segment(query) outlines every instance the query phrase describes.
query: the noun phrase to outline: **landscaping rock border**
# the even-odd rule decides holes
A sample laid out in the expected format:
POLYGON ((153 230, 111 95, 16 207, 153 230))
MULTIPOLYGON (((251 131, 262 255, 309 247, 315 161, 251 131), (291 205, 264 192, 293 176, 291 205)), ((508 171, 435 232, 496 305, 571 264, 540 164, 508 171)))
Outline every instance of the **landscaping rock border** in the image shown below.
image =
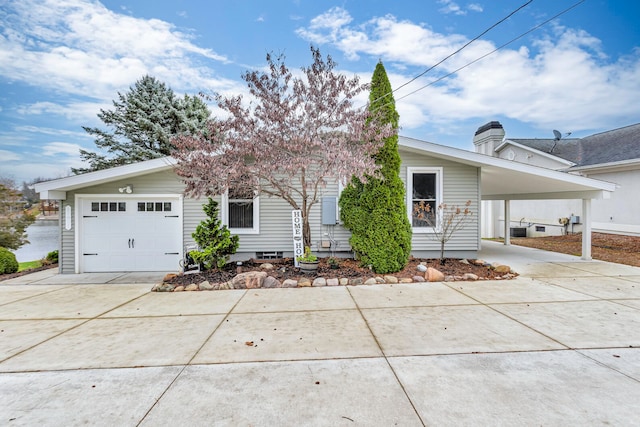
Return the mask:
POLYGON ((329 278, 319 277, 312 279, 302 276, 297 279, 287 279, 282 282, 263 271, 250 271, 238 274, 228 281, 221 283, 210 283, 206 280, 199 283, 193 283, 186 285, 176 285, 166 282, 177 275, 171 274, 164 277, 163 282, 153 286, 152 291, 159 292, 179 292, 242 289, 279 288, 323 287, 328 286, 357 286, 364 285, 385 284, 439 282, 469 281, 488 280, 507 280, 515 278, 517 274, 507 265, 496 263, 490 264, 482 260, 467 261, 467 262, 486 267, 503 274, 490 279, 481 278, 472 273, 467 273, 461 276, 446 276, 435 268, 421 264, 417 266, 415 274, 412 278, 404 277, 400 278, 393 275, 382 275, 366 278, 358 277, 354 278, 336 277, 329 278))

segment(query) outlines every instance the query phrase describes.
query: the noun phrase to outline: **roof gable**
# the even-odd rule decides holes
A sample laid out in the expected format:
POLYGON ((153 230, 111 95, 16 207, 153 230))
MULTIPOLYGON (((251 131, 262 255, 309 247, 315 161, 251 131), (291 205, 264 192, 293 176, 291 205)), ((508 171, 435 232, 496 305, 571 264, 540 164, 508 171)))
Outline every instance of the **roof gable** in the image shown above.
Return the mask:
POLYGON ((40 194, 41 199, 57 199, 62 200, 66 199, 66 192, 94 185, 111 182, 122 179, 130 178, 173 168, 176 163, 175 159, 168 157, 154 159, 106 169, 39 183, 35 184, 33 189, 40 194))
POLYGON ((558 140, 552 139, 521 139, 509 138, 509 140, 519 144, 563 159, 575 164, 575 168, 623 162, 640 158, 640 123, 588 136, 580 139, 576 138, 570 138, 558 140))

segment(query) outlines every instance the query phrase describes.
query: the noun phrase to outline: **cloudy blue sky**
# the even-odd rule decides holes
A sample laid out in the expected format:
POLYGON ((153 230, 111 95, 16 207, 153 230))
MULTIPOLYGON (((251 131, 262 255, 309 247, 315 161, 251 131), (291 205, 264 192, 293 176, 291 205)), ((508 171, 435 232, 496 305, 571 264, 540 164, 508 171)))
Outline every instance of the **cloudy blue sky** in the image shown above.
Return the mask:
MULTIPOLYGON (((78 148, 94 149, 94 142, 81 127, 102 125, 95 115, 146 73, 168 84, 177 93, 216 92, 229 95, 247 93, 240 74, 248 69, 264 67, 267 52, 284 53, 292 70, 311 63, 310 44, 336 59, 339 69, 347 75, 358 75, 367 83, 378 60, 384 63, 394 89, 433 66, 522 5, 527 0, 385 0, 321 0, 180 0, 0 0, 0 176, 23 182, 37 177, 54 178, 68 175, 71 166, 79 166, 78 148)), ((640 6, 632 0, 534 0, 515 15, 454 56, 395 93, 403 135, 472 150, 472 137, 477 127, 491 120, 500 120, 511 137, 551 137, 553 128, 577 137, 640 122, 640 6), (578 2, 575 8, 487 57, 435 83, 440 78, 480 58, 578 2)))

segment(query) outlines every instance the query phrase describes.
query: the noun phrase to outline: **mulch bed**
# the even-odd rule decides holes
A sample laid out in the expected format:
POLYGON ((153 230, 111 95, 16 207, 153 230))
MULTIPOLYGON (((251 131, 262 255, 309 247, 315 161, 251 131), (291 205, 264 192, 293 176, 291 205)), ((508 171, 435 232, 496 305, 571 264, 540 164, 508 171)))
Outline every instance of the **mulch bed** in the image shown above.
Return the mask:
MULTIPOLYGON (((331 268, 325 259, 319 259, 320 263, 317 272, 305 274, 295 267, 292 258, 267 261, 274 265, 275 269, 266 272, 280 281, 288 279, 297 279, 301 277, 307 277, 312 280, 317 277, 332 278, 355 278, 360 277, 364 279, 383 275, 377 274, 366 267, 361 266, 358 261, 351 259, 340 259, 338 270, 331 268)), ((411 258, 403 270, 389 274, 399 278, 411 278, 425 273, 418 273, 417 265, 424 261, 428 267, 436 268, 446 276, 462 276, 466 273, 473 273, 481 279, 495 279, 503 275, 485 266, 466 264, 457 259, 446 259, 443 266, 438 259, 425 259, 411 258)), ((221 270, 211 270, 176 276, 164 282, 175 285, 187 285, 191 283, 198 283, 206 280, 212 283, 223 283, 231 280, 237 273, 236 265, 232 263, 221 270)), ((259 268, 265 261, 248 260, 242 263, 241 272, 256 271, 264 271, 259 268)))
MULTIPOLYGON (((594 259, 640 267, 640 237, 600 233, 592 233, 592 256, 594 259)), ((582 237, 581 233, 567 235, 529 238, 511 238, 512 244, 572 255, 580 256, 582 248, 582 237)))

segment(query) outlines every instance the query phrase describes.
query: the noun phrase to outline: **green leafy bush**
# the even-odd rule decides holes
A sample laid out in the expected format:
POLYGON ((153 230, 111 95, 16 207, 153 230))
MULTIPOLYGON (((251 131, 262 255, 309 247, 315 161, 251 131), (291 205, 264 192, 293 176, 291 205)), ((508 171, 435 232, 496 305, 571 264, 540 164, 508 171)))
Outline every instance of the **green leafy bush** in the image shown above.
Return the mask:
POLYGON ((45 260, 48 264, 53 264, 58 263, 59 259, 59 252, 58 250, 54 250, 54 251, 49 252, 46 257, 45 260))
POLYGON ((224 267, 230 255, 235 253, 239 245, 239 236, 232 236, 228 229, 218 218, 218 203, 210 197, 207 204, 203 205, 203 209, 208 218, 202 221, 197 227, 192 236, 201 249, 189 253, 196 262, 203 265, 206 269, 219 268, 224 267))
POLYGON ((19 264, 15 256, 12 252, 5 248, 0 248, 0 274, 6 274, 13 273, 17 272, 19 268, 19 264))

